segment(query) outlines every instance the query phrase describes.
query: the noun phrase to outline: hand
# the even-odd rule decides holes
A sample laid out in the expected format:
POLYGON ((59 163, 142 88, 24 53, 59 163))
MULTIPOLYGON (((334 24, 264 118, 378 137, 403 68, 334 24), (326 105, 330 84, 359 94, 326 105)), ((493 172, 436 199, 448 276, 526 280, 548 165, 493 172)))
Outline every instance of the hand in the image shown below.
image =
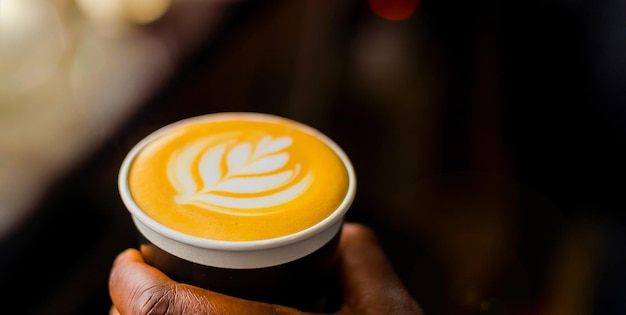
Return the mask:
MULTIPOLYGON (((292 308, 236 298, 174 281, 158 270, 145 263, 139 251, 131 248, 121 253, 116 259, 110 272, 109 289, 112 302, 111 315, 124 314, 152 315, 159 314, 210 314, 215 315, 248 314, 268 315, 272 314, 295 315, 304 315, 308 314, 292 308)), ((344 223, 339 248, 339 271, 342 294, 342 304, 336 315, 363 315, 367 314, 422 315, 422 310, 404 287, 378 243, 373 232, 363 225, 355 223, 344 223)))

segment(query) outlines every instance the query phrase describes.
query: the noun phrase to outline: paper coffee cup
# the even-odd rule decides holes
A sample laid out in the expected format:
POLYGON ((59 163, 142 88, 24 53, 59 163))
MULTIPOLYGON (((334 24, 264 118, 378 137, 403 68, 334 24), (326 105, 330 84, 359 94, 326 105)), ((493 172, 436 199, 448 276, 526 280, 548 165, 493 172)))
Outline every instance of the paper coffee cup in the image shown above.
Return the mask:
POLYGON ((132 148, 123 162, 119 174, 119 191, 140 235, 142 253, 148 263, 158 268, 176 280, 238 297, 290 306, 310 311, 322 311, 327 305, 328 287, 332 281, 337 246, 342 223, 356 193, 356 179, 350 159, 337 144, 316 129, 293 120, 273 115, 258 113, 229 112, 210 114, 184 119, 161 128, 149 135, 132 148))

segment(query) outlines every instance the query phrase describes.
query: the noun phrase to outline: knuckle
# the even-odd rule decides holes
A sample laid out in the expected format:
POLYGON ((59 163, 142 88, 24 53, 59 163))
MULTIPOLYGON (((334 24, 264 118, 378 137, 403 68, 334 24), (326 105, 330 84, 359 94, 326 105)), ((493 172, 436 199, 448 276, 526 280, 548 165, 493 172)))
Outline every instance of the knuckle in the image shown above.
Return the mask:
POLYGON ((175 286, 154 286, 142 289, 137 299, 138 303, 136 304, 138 308, 136 314, 141 315, 170 315, 179 314, 176 305, 177 296, 176 291, 177 291, 175 286))
POLYGON ((352 225, 352 231, 353 236, 366 240, 377 242, 377 236, 373 229, 370 227, 361 223, 356 223, 352 225))

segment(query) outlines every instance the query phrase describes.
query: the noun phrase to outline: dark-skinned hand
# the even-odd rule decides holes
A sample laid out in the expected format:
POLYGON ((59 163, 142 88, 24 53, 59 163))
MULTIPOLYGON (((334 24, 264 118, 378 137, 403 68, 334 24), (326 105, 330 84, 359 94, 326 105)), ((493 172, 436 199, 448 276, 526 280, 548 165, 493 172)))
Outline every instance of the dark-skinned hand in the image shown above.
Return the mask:
MULTIPOLYGON (((237 298, 174 281, 158 270, 145 263, 139 251, 135 249, 127 249, 118 255, 113 264, 109 279, 109 290, 113 305, 109 314, 136 315, 180 315, 184 314, 231 315, 239 314, 260 315, 303 315, 310 314, 293 308, 237 298)), ((344 223, 339 248, 339 273, 342 296, 342 305, 335 315, 422 315, 421 308, 404 287, 378 243, 375 235, 370 228, 358 223, 344 223)))

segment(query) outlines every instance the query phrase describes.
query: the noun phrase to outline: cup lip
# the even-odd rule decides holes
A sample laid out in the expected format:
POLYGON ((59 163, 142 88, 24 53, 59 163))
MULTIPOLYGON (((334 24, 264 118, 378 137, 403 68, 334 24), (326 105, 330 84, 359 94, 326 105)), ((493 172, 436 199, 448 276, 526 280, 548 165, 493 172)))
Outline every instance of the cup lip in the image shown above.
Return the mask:
POLYGON ((356 192, 356 175, 352 164, 346 153, 330 138, 318 130, 310 126, 292 119, 267 113, 253 112, 217 112, 184 118, 159 128, 149 134, 133 146, 122 162, 118 176, 118 189, 123 203, 132 216, 139 220, 149 228, 168 238, 197 247, 228 251, 237 251, 260 250, 285 246, 308 238, 321 232, 343 219, 345 214, 353 202, 356 192), (321 221, 310 227, 295 233, 283 236, 259 240, 243 241, 214 240, 186 234, 162 224, 145 214, 135 202, 131 195, 127 179, 132 163, 140 151, 150 143, 168 131, 184 124, 227 119, 229 118, 246 119, 253 121, 259 120, 277 122, 286 122, 297 125, 302 131, 317 137, 329 146, 342 161, 348 174, 348 188, 343 200, 335 211, 321 221))

